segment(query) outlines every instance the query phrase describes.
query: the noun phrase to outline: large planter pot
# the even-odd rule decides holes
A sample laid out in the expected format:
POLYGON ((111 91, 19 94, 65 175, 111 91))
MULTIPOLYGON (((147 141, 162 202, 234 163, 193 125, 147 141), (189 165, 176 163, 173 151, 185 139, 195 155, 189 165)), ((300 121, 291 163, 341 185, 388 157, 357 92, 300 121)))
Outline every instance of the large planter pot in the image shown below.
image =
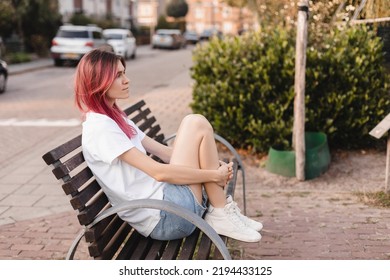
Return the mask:
MULTIPOLYGON (((326 134, 319 132, 305 132, 305 147, 306 151, 305 162, 305 179, 312 179, 319 176, 329 168, 330 161, 331 159, 326 134)), ((268 158, 266 164, 266 168, 269 172, 288 177, 295 177, 295 151, 278 150, 277 148, 271 147, 269 151, 268 158)))

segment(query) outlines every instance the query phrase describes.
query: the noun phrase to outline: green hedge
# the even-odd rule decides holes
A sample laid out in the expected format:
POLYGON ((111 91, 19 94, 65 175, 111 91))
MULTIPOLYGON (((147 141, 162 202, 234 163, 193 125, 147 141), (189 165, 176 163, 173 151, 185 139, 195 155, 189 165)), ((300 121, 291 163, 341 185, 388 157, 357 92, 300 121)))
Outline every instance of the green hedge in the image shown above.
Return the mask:
MULTIPOLYGON (((290 147, 293 119, 295 56, 295 36, 294 32, 277 28, 267 31, 250 33, 240 37, 228 38, 222 40, 214 39, 210 43, 201 45, 196 48, 193 55, 194 64, 191 74, 195 81, 192 108, 194 112, 204 114, 211 122, 217 132, 239 147, 252 149, 256 152, 265 152, 272 146, 290 147)), ((323 49, 315 49, 309 46, 307 52, 306 93, 306 131, 321 131, 326 133, 331 147, 354 148, 366 147, 374 143, 372 138, 366 134, 390 111, 389 88, 389 76, 383 67, 382 43, 374 34, 364 28, 358 27, 332 33, 324 40, 323 49)))

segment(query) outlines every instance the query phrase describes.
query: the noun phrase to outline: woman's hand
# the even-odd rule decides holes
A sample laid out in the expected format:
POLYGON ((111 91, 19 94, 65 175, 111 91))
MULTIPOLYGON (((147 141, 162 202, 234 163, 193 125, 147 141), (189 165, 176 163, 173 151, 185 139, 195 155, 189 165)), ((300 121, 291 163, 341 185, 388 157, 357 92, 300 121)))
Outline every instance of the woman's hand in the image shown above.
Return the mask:
POLYGON ((233 177, 233 162, 225 163, 227 162, 219 161, 220 167, 219 165, 218 171, 220 172, 221 178, 219 182, 217 182, 218 185, 224 188, 233 177))

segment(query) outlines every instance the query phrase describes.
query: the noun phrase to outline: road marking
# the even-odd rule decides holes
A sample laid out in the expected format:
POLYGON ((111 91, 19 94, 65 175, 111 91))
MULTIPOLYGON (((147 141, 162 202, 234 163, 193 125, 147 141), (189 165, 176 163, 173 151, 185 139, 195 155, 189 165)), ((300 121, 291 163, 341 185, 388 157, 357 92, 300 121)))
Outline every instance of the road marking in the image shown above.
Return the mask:
POLYGON ((43 118, 43 119, 21 120, 14 118, 10 119, 0 119, 0 126, 15 126, 36 127, 70 127, 79 126, 81 123, 81 121, 77 119, 54 120, 50 120, 43 118))

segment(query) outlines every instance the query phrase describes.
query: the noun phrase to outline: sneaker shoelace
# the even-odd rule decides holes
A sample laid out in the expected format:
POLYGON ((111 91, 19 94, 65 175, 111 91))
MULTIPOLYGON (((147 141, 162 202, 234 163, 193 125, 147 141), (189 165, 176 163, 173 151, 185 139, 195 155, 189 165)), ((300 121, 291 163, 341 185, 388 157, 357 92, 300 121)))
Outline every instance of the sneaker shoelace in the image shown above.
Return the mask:
POLYGON ((242 218, 243 214, 242 216, 241 211, 237 205, 238 204, 234 201, 233 200, 232 205, 234 207, 231 207, 235 209, 234 210, 239 217, 242 218))
POLYGON ((237 226, 241 228, 247 228, 247 226, 242 220, 240 217, 234 204, 233 203, 230 207, 226 208, 224 209, 226 209, 229 216, 235 224, 237 226))
POLYGON ((237 203, 233 201, 232 204, 233 207, 232 207, 236 213, 236 214, 244 224, 244 225, 249 226, 250 226, 250 221, 249 221, 250 219, 244 215, 240 213, 242 212, 241 211, 237 205, 237 203))

